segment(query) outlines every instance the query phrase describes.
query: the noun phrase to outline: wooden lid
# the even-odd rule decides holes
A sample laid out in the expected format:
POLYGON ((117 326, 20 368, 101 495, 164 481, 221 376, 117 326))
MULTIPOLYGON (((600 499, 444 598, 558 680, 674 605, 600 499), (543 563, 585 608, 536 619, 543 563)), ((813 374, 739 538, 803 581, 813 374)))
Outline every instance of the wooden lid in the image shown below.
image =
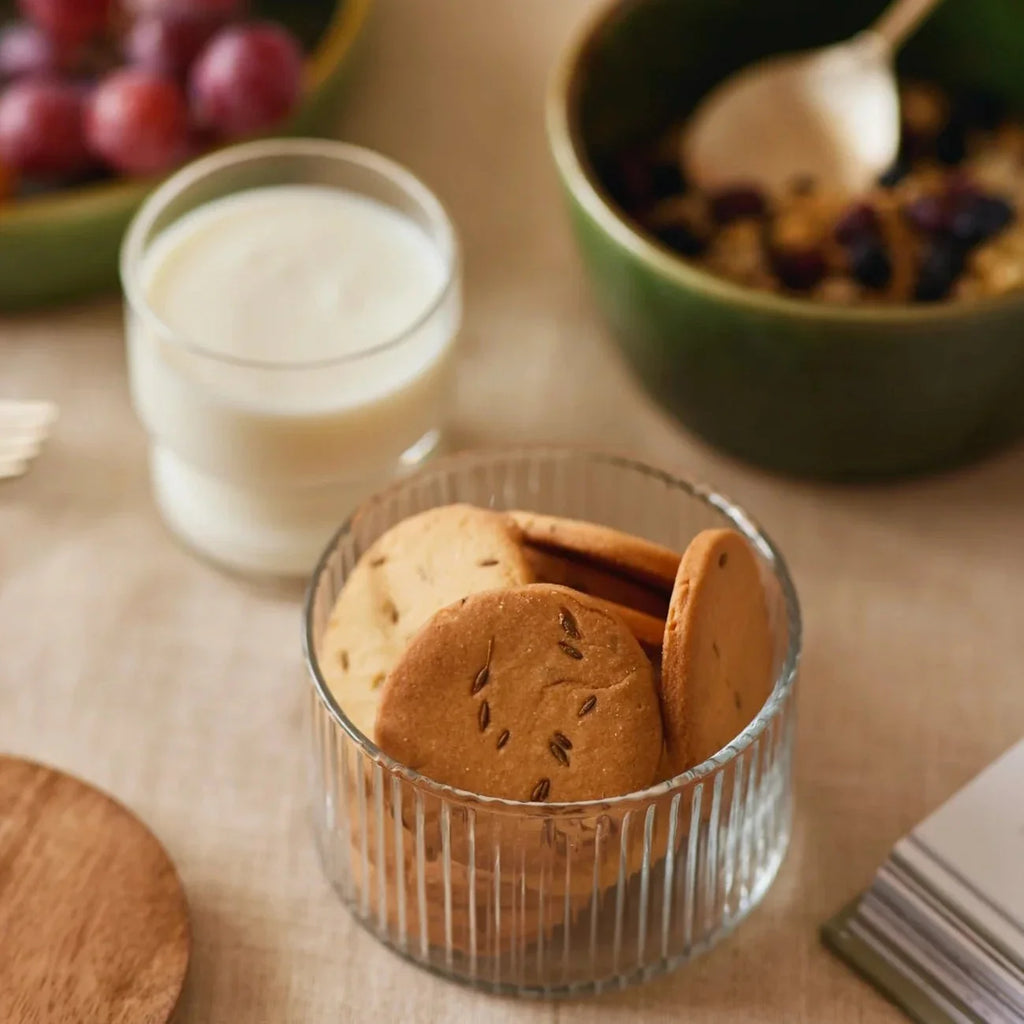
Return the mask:
POLYGON ((179 999, 188 964, 190 941, 186 899, 174 865, 152 833, 119 803, 76 779, 48 767, 0 756, 0 1020, 8 1024, 80 1024, 87 1021, 108 1024, 165 1024, 179 999))

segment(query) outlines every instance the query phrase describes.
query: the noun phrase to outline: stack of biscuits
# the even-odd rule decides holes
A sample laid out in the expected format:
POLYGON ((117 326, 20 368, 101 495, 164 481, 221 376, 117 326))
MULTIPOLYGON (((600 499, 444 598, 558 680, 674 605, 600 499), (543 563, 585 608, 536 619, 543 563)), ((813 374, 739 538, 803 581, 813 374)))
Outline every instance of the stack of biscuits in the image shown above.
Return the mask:
POLYGON ((756 716, 773 687, 773 637, 757 560, 744 536, 730 529, 703 530, 682 554, 602 525, 526 512, 503 512, 451 504, 410 517, 386 532, 362 555, 339 596, 318 650, 320 668, 338 704, 354 725, 390 757, 431 779, 475 794, 536 803, 572 803, 630 794, 679 774, 722 750, 756 716))

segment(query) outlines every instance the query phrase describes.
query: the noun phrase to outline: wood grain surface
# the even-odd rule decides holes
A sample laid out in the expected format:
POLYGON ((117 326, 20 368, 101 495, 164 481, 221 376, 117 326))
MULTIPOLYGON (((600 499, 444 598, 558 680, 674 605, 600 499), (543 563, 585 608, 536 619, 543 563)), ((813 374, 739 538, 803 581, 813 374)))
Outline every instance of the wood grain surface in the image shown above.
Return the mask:
POLYGON ((182 988, 189 956, 189 930, 186 901, 174 866, 153 834, 119 803, 74 778, 43 765, 0 756, 0 1021, 8 1024, 162 1024, 169 1019, 182 988))

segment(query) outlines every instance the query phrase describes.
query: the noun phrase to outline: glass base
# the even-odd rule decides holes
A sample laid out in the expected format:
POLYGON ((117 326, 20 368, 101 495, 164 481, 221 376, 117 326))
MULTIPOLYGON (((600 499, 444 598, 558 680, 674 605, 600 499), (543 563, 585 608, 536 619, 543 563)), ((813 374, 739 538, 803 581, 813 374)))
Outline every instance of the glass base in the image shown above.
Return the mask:
POLYGON ((440 450, 441 432, 434 429, 416 442, 395 464, 368 478, 334 480, 315 485, 298 487, 248 487, 203 473, 159 445, 150 450, 150 471, 155 501, 166 524, 191 550, 221 567, 241 574, 272 578, 305 578, 311 573, 326 543, 344 520, 368 496, 415 467, 440 450))
MULTIPOLYGON (((361 914, 358 902, 335 881, 334 888, 355 918, 368 932, 404 959, 440 977, 489 994, 534 999, 570 999, 599 995, 605 992, 626 989, 679 969, 710 950, 729 934, 757 907, 773 883, 787 852, 791 833, 791 806, 778 845, 752 887, 729 917, 723 918, 718 929, 683 947, 672 955, 650 960, 641 967, 608 976, 567 983, 500 981, 501 963, 475 961, 470 968, 450 962, 443 947, 430 948, 425 955, 393 940, 394 936, 386 929, 381 929, 375 919, 361 914)), ((530 946, 525 953, 529 956, 544 955, 544 947, 530 946)), ((321 861, 326 870, 325 850, 320 848, 321 861)))

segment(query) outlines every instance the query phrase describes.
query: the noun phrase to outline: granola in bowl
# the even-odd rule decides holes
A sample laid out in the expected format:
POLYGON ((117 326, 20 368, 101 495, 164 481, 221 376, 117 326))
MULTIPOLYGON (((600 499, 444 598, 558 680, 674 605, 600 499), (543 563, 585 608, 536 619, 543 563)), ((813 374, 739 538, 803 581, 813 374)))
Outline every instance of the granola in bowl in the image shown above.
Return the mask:
POLYGON ((769 196, 743 184, 711 194, 688 188, 679 165, 678 124, 653 141, 621 154, 599 173, 614 201, 654 239, 684 259, 730 281, 758 289, 841 305, 923 303, 1001 295, 1024 287, 1024 137, 1024 121, 1011 119, 992 98, 976 95, 952 97, 933 85, 915 82, 901 87, 902 135, 899 159, 866 195, 852 196, 828 192, 811 179, 795 180, 784 194, 769 196))

